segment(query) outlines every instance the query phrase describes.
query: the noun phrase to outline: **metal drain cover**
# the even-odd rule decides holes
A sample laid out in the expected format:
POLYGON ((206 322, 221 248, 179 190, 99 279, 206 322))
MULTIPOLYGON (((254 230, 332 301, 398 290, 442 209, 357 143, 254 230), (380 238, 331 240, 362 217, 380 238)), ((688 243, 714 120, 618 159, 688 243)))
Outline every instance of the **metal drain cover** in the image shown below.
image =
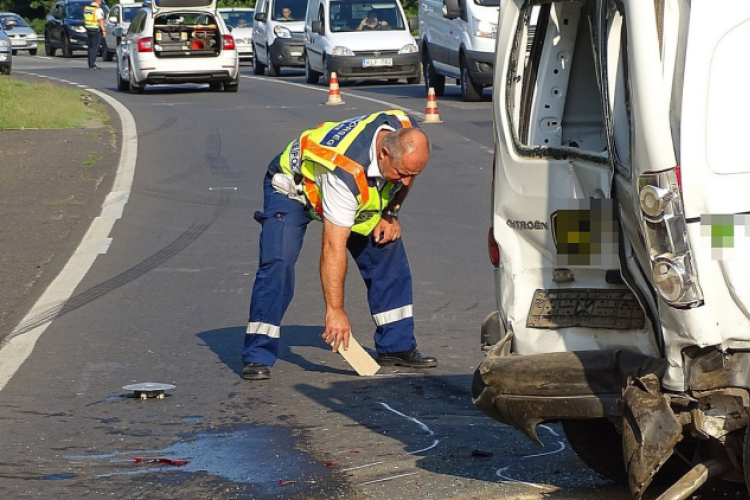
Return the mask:
POLYGON ((163 399, 165 398, 165 391, 175 389, 176 386, 170 384, 156 383, 139 383, 123 386, 123 390, 134 391, 134 397, 142 399, 154 398, 163 399))

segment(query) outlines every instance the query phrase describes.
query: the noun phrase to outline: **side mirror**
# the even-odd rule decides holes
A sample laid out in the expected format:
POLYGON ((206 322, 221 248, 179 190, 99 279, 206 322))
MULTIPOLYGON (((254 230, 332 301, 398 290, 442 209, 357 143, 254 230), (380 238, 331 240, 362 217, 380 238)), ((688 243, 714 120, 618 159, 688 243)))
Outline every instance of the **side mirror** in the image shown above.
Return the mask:
POLYGON ((458 0, 443 0, 443 4, 442 11, 444 17, 451 20, 456 19, 461 17, 461 9, 458 0))
POLYGON ((267 21, 267 14, 262 12, 260 13, 256 13, 253 20, 264 23, 267 21))
POLYGON ((117 16, 113 15, 108 17, 108 21, 113 24, 117 24, 118 20, 117 16))
POLYGON ((116 37, 117 38, 121 38, 123 35, 123 28, 119 26, 117 27, 115 27, 112 31, 112 35, 116 37))
POLYGON ((323 28, 320 21, 312 21, 311 25, 311 29, 313 33, 315 33, 319 35, 324 35, 323 30, 323 28))
POLYGON ((233 26, 229 25, 227 25, 228 31, 231 33, 233 30, 233 26))
POLYGON ((408 23, 409 31, 412 32, 417 31, 419 28, 419 22, 418 18, 410 18, 408 19, 408 23))

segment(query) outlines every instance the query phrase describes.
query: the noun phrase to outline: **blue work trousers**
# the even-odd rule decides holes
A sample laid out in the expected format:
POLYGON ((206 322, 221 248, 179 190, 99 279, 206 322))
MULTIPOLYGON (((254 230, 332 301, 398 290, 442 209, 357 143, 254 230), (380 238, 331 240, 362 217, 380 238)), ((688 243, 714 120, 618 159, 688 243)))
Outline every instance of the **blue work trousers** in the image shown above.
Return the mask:
MULTIPOLYGON (((255 218, 261 225, 259 264, 254 284, 250 306, 248 332, 245 337, 243 360, 273 366, 278 357, 280 342, 279 337, 282 319, 294 295, 295 277, 294 268, 301 250, 308 223, 313 220, 303 205, 274 190, 271 184, 271 175, 267 174, 264 180, 264 211, 255 213, 255 218)), ((402 239, 383 245, 376 244, 372 237, 351 233, 347 246, 366 284, 370 311, 376 324, 374 339, 378 353, 402 352, 416 347, 412 309, 413 298, 411 274, 402 239)))

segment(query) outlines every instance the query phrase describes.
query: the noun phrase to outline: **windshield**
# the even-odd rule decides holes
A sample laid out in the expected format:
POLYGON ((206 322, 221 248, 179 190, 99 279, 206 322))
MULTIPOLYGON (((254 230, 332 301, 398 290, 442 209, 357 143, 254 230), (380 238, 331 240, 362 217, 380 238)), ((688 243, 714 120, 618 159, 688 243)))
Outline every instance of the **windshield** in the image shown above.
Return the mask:
POLYGON ((404 20, 395 1, 356 1, 343 0, 330 2, 330 24, 332 32, 376 31, 384 31, 403 30, 405 26, 404 20))
POLYGON ((221 16, 227 25, 233 28, 249 28, 253 26, 254 16, 254 11, 251 10, 247 11, 234 11, 226 12, 224 11, 220 12, 221 16))
POLYGON ((15 28, 16 27, 28 27, 28 25, 23 18, 14 15, 12 16, 0 16, 0 24, 4 27, 10 26, 15 28))
POLYGON ((479 6, 488 7, 499 7, 500 3, 500 0, 474 0, 474 3, 479 6))
MULTIPOLYGON (((86 6, 91 4, 86 2, 76 3, 71 2, 67 5, 66 12, 66 18, 78 19, 83 20, 83 10, 86 6)), ((107 16, 109 11, 108 7, 102 3, 101 7, 103 10, 105 16, 107 16)))
POLYGON ((272 16, 274 20, 283 22, 304 20, 307 6, 307 0, 281 0, 283 1, 274 2, 274 11, 272 16))
POLYGON ((135 7, 123 7, 122 11, 122 18, 124 22, 132 22, 132 21, 136 14, 140 9, 140 5, 135 7))

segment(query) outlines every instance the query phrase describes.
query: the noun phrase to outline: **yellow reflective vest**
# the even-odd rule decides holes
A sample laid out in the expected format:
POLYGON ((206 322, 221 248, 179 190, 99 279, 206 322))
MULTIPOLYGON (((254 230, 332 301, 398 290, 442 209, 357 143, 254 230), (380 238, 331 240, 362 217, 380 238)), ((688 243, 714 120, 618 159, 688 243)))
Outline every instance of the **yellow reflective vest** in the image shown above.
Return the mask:
POLYGON ((84 25, 87 30, 99 30, 100 26, 97 17, 97 10, 102 8, 93 3, 86 6, 83 11, 84 25))
POLYGON ((394 198, 401 186, 387 182, 379 189, 374 181, 366 177, 367 167, 370 163, 370 148, 376 132, 381 126, 386 125, 395 129, 419 126, 414 119, 401 110, 391 110, 368 115, 363 115, 340 122, 325 122, 315 129, 307 130, 296 140, 289 144, 273 163, 283 172, 294 177, 297 184, 303 183, 310 215, 321 221, 323 216, 322 199, 319 188, 314 181, 314 169, 316 165, 326 168, 343 181, 356 197, 358 206, 352 231, 362 235, 369 235, 381 219, 382 213, 394 198))

